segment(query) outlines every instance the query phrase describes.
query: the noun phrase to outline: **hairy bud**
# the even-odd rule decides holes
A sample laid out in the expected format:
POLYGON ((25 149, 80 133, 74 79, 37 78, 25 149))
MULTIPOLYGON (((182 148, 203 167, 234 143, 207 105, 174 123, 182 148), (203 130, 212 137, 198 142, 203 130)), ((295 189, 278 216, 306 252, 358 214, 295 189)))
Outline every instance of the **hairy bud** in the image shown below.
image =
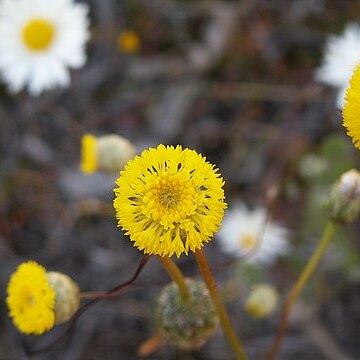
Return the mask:
POLYGON ((55 324, 61 324, 69 320, 74 314, 78 310, 80 302, 80 291, 78 285, 68 276, 64 274, 57 272, 47 272, 48 281, 51 286, 54 290, 56 294, 55 306, 54 310, 55 314, 55 324))
POLYGON ((329 212, 330 220, 343 224, 350 223, 358 216, 360 209, 360 174, 357 170, 353 169, 344 173, 340 178, 333 186, 331 190, 329 200, 327 205, 329 212))
POLYGON ((195 349, 203 346, 214 333, 218 323, 217 315, 207 289, 203 282, 188 279, 186 280, 190 295, 190 299, 185 302, 182 299, 178 287, 176 283, 172 283, 164 287, 157 300, 156 310, 155 314, 160 332, 164 338, 174 345, 182 349, 195 349))

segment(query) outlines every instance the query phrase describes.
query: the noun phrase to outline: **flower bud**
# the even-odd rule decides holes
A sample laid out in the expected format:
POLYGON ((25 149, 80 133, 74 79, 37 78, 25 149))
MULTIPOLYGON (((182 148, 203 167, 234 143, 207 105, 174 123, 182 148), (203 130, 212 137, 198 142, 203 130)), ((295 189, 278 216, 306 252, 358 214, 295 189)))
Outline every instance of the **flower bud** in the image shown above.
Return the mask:
POLYGON ((84 135, 82 139, 81 162, 80 166, 82 171, 87 174, 90 174, 96 171, 101 171, 113 173, 116 173, 123 169, 127 162, 135 156, 135 150, 133 144, 128 140, 123 137, 116 135, 109 135, 98 137, 91 135, 84 135))
POLYGON ((299 166, 299 173, 301 177, 307 180, 314 180, 325 172, 329 165, 327 161, 319 156, 318 156, 314 154, 307 154, 300 159, 299 166))
POLYGON ((140 49, 141 43, 140 44, 140 39, 137 33, 131 30, 121 32, 118 36, 117 41, 117 47, 119 51, 125 53, 129 54, 133 54, 137 53, 140 49))
POLYGON ((74 314, 78 310, 80 302, 80 291, 78 285, 68 276, 64 274, 57 272, 47 272, 47 278, 50 285, 56 293, 55 302, 55 306, 54 310, 55 314, 55 324, 61 324, 69 320, 74 314))
POLYGON ((245 305, 245 309, 252 317, 260 319, 268 316, 272 314, 275 310, 278 304, 279 298, 278 294, 274 287, 266 284, 261 284, 253 287, 247 300, 245 305))
POLYGON ((328 203, 329 216, 332 221, 342 224, 350 223, 358 216, 360 209, 360 174, 357 170, 353 169, 343 174, 337 182, 332 187, 328 203))
POLYGON ((176 283, 172 283, 164 287, 157 300, 155 314, 160 332, 164 338, 177 347, 183 349, 197 349, 204 345, 209 338, 214 334, 218 323, 218 318, 207 289, 203 282, 187 279, 186 281, 190 294, 190 299, 184 302, 182 298, 176 283))

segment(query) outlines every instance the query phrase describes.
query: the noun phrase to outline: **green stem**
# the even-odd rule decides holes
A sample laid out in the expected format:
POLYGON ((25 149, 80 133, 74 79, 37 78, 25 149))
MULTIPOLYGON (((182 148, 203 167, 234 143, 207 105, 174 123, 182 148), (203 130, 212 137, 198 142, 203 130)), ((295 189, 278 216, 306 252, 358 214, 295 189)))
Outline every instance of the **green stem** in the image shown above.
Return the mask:
POLYGON ((233 350, 236 355, 236 359, 241 360, 247 360, 247 355, 237 337, 232 326, 226 310, 219 293, 213 276, 211 270, 207 261, 206 256, 202 249, 195 251, 195 256, 198 266, 200 272, 206 284, 213 302, 215 308, 219 317, 219 319, 225 335, 233 350))
POLYGON ((274 360, 279 349, 281 345, 282 341, 287 329, 288 320, 290 313, 292 307, 307 282, 315 269, 326 250, 331 240, 337 229, 337 225, 332 222, 328 222, 325 228, 321 239, 319 243, 304 268, 301 274, 289 294, 284 306, 280 324, 277 335, 274 342, 267 355, 267 360, 274 360))
POLYGON ((165 257, 158 256, 158 258, 161 263, 170 276, 176 283, 178 286, 182 300, 185 302, 189 300, 191 296, 184 276, 183 275, 181 271, 176 264, 172 261, 170 257, 164 256, 165 257))

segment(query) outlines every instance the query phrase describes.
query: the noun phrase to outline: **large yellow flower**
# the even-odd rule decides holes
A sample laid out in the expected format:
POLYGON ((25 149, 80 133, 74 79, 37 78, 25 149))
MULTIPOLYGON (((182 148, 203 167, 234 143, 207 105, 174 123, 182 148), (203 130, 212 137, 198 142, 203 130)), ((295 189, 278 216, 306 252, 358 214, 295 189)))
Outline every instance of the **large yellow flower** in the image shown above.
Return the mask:
POLYGON ((11 277, 7 287, 7 297, 6 301, 9 309, 9 313, 12 318, 14 323, 19 330, 26 334, 34 334, 39 335, 51 329, 55 323, 55 312, 54 312, 56 293, 50 285, 47 278, 45 268, 33 261, 29 261, 18 266, 17 270, 11 277))
POLYGON ((221 223, 226 205, 224 201, 223 180, 215 167, 206 161, 204 157, 192 150, 169 146, 159 145, 156 149, 150 148, 129 162, 116 181, 118 188, 114 189, 116 196, 114 203, 119 224, 134 243, 134 245, 145 253, 163 256, 171 256, 175 254, 179 257, 183 252, 194 251, 202 247, 204 242, 208 242, 221 223))
POLYGON ((360 66, 358 66, 355 71, 350 81, 350 87, 346 90, 345 103, 343 113, 343 126, 347 128, 347 134, 351 137, 354 144, 360 150, 360 66))

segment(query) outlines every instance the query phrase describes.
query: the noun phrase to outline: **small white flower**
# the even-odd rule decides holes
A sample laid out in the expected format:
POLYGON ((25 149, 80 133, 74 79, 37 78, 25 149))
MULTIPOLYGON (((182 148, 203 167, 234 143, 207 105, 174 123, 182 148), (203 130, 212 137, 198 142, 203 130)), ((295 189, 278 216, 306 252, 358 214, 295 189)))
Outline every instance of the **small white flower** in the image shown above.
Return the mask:
POLYGON ((339 89, 337 99, 337 106, 341 109, 343 109, 345 92, 349 84, 349 81, 355 68, 360 62, 360 26, 354 23, 351 23, 346 26, 342 35, 331 35, 326 42, 323 64, 317 69, 315 76, 317 80, 324 83, 339 89))
POLYGON ((51 89, 58 86, 67 86, 70 82, 69 68, 80 68, 86 62, 85 44, 89 37, 88 26, 88 6, 84 4, 76 4, 71 0, 0 0, 0 74, 12 92, 17 92, 27 86, 30 94, 37 95, 43 90, 51 89))
POLYGON ((287 253, 288 249, 288 240, 287 242, 288 230, 275 223, 269 221, 267 213, 264 208, 260 208, 250 211, 242 204, 237 204, 233 209, 229 209, 225 214, 222 227, 218 233, 221 248, 224 252, 237 257, 244 257, 244 260, 249 263, 260 263, 266 265, 272 264, 278 256, 287 253))

